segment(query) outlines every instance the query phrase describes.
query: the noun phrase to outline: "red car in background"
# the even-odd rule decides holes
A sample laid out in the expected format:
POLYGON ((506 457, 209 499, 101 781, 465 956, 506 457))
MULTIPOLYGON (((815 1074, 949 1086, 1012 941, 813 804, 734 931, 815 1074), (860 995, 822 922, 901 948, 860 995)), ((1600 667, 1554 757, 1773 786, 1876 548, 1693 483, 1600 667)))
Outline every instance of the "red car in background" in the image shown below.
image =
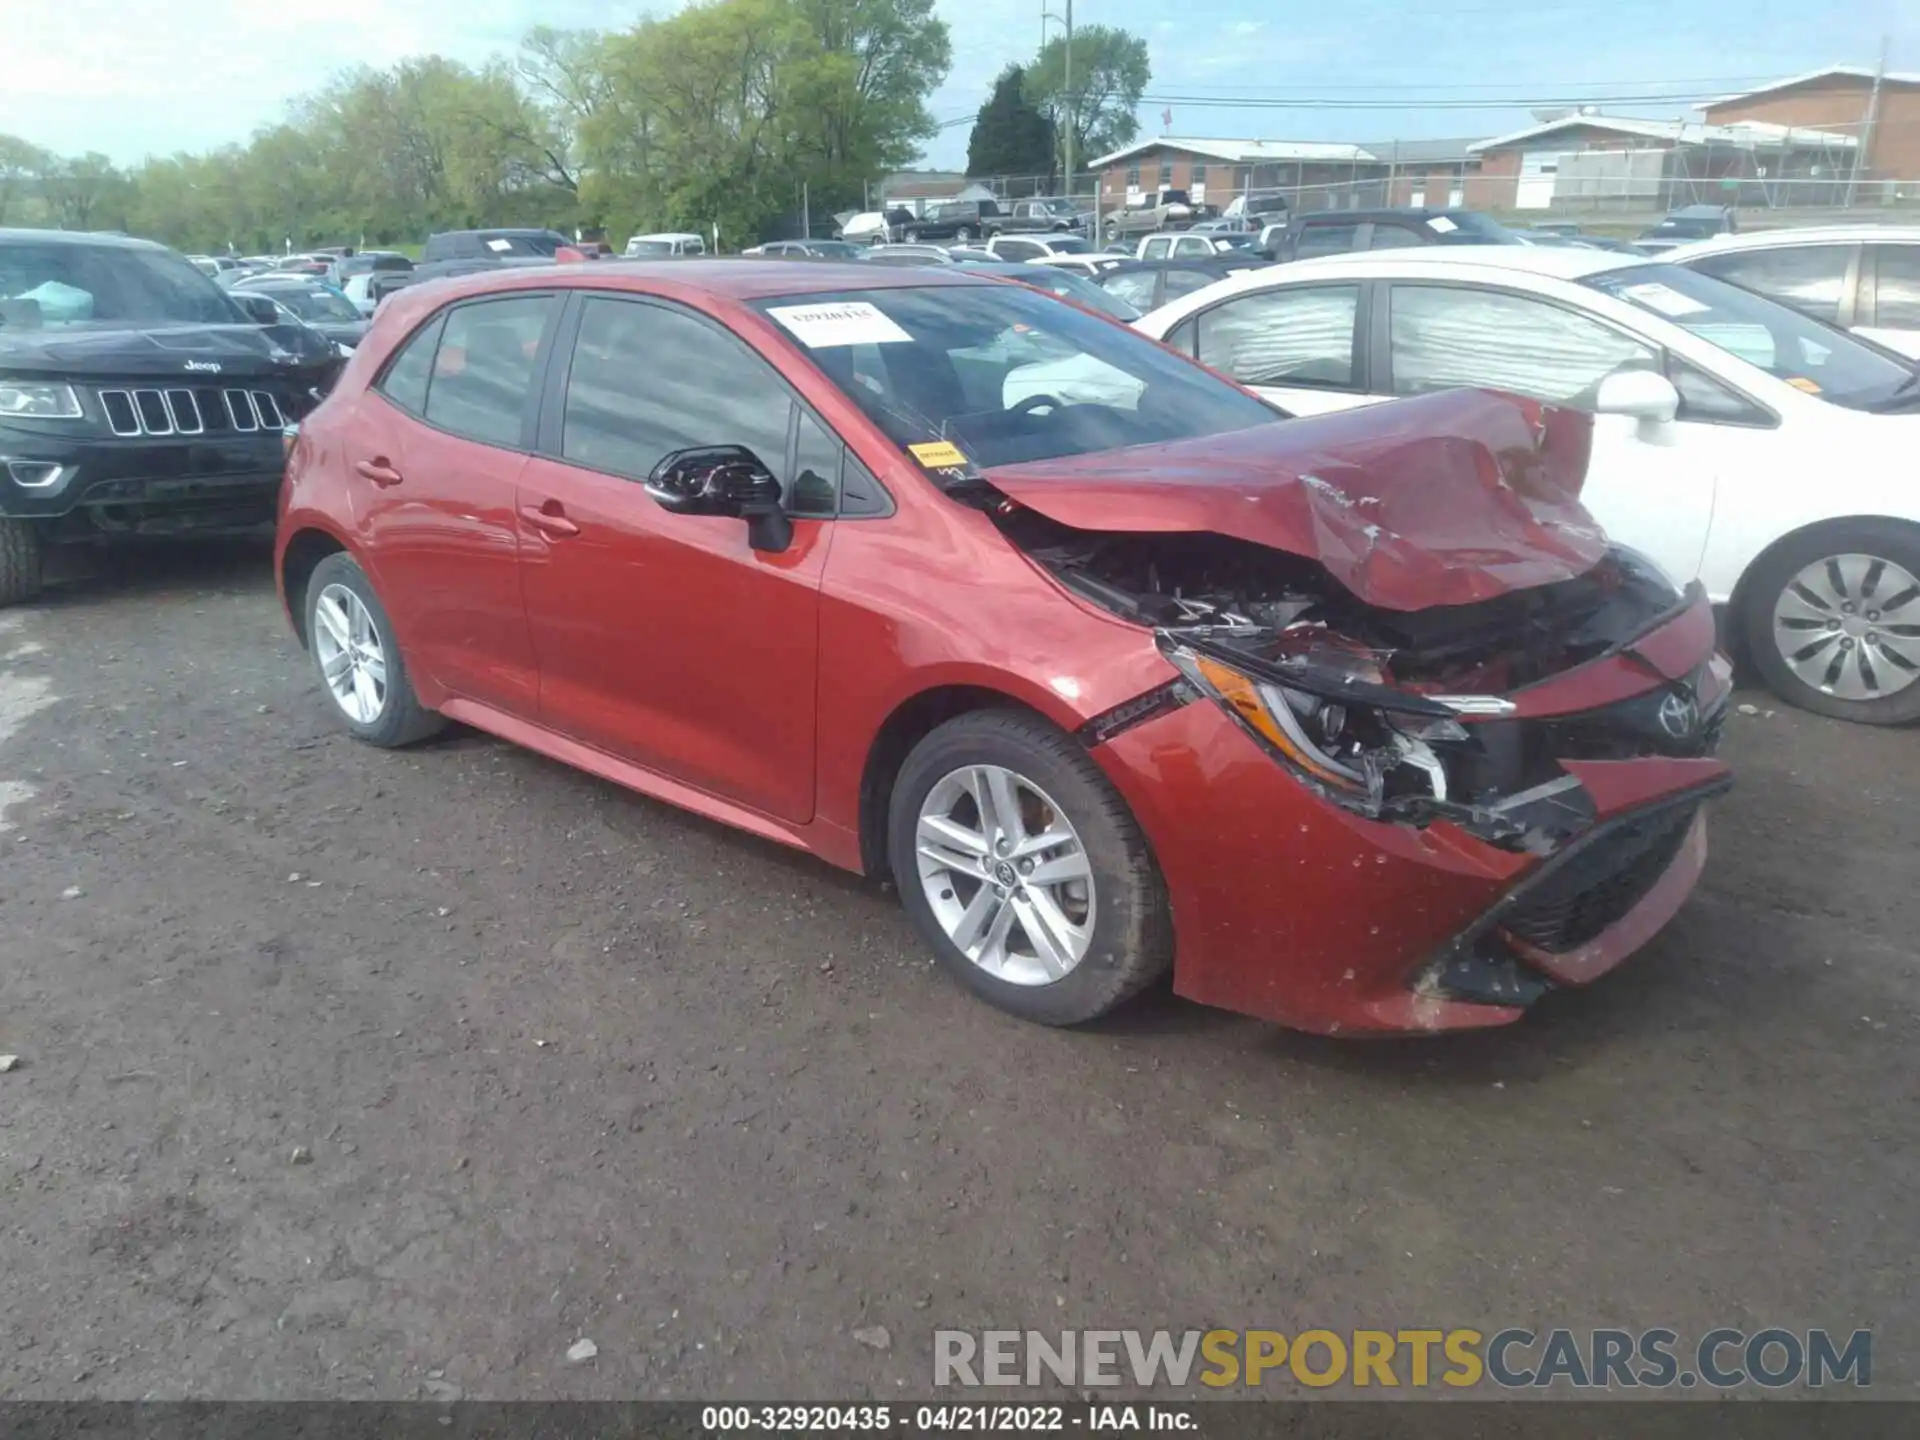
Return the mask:
POLYGON ((1585 416, 1490 392, 1456 392, 1297 421, 1119 324, 1023 286, 955 271, 724 261, 500 271, 410 287, 388 302, 329 397, 299 428, 283 492, 276 563, 285 606, 342 723, 374 745, 405 745, 459 720, 639 791, 897 884, 915 927, 953 975, 1014 1014, 1061 1025, 1100 1016, 1167 972, 1187 997, 1325 1033, 1416 1032, 1507 1023, 1551 987, 1585 985, 1649 939, 1677 911, 1702 871, 1707 800, 1730 782, 1714 752, 1729 689, 1706 598, 1602 537, 1577 502, 1589 435, 1585 416))

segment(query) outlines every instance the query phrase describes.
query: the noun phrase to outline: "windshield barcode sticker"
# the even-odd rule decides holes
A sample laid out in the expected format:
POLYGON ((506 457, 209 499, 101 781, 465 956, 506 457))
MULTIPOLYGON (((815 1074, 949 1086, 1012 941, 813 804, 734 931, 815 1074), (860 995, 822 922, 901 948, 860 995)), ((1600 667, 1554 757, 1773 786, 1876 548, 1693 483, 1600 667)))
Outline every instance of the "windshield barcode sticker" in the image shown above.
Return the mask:
POLYGON ((809 349, 867 344, 912 343, 912 336, 870 302, 843 302, 793 306, 771 307, 766 312, 809 349))

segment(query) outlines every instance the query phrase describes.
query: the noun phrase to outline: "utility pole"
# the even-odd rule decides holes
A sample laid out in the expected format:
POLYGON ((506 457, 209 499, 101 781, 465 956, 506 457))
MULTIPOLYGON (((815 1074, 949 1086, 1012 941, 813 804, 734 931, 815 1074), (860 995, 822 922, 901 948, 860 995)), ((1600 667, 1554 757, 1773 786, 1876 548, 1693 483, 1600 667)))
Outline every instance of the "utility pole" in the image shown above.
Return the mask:
POLYGON ((1073 85, 1073 7, 1072 0, 1065 0, 1065 20, 1064 85, 1067 124, 1064 145, 1064 184, 1067 197, 1071 199, 1073 187, 1075 124, 1075 111, 1073 85))
POLYGON ((810 211, 810 183, 803 180, 802 217, 803 238, 811 240, 810 211))
POLYGON ((1889 37, 1883 35, 1876 72, 1861 130, 1856 147, 1845 196, 1845 208, 1852 208, 1857 181, 1861 172, 1870 163, 1871 149, 1877 122, 1889 50, 1889 37))

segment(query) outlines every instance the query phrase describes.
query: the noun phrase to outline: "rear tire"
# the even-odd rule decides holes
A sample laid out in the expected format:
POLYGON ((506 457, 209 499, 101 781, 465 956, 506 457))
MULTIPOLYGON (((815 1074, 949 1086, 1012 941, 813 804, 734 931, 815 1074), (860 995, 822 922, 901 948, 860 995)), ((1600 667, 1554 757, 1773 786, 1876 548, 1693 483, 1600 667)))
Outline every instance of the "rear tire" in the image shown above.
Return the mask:
POLYGON ((1758 564, 1743 583, 1740 624, 1748 654, 1771 690, 1787 703, 1823 716, 1865 724, 1896 725, 1920 720, 1920 531, 1865 519, 1824 526, 1789 540, 1758 564))
POLYGON ((335 718, 358 740, 384 748, 399 748, 427 738, 444 728, 444 718, 422 706, 414 691, 392 625, 368 576, 350 555, 338 551, 318 562, 309 581, 305 603, 305 634, 314 665, 335 718), (339 667, 351 674, 357 662, 361 673, 342 689, 337 687, 339 667), (377 656, 377 673, 371 662, 377 656))
POLYGON ((954 238, 957 243, 964 244, 968 242, 972 237, 970 228, 963 226, 956 229, 954 238))
POLYGON ((43 578, 43 546, 38 528, 30 521, 0 517, 0 607, 27 602, 37 597, 41 591, 43 578))
POLYGON ((889 862, 909 916, 942 965, 975 994, 1021 1018, 1056 1026, 1081 1024, 1106 1014, 1167 972, 1173 961, 1173 929, 1164 883, 1144 836, 1128 807, 1080 745, 1046 721, 1024 712, 997 709, 965 713, 933 730, 908 754, 890 798, 889 862), (978 959, 956 944, 955 933, 972 942, 978 959), (996 835, 1013 836, 1004 852, 992 843, 996 835), (1051 937, 1047 944, 1032 938, 1029 924, 1051 937), (988 793, 987 814, 971 796, 988 793), (1010 812, 1017 818, 1010 827, 995 818, 1010 812))
POLYGON ((906 243, 917 243, 920 237, 919 230, 912 228, 908 228, 904 234, 904 239, 906 243))

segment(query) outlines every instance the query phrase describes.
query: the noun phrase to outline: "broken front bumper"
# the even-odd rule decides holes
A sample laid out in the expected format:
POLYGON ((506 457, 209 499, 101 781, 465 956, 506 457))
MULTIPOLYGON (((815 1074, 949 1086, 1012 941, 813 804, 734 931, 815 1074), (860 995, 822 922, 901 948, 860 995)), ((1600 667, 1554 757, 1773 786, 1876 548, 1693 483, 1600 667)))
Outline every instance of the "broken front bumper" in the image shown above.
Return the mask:
MULTIPOLYGON (((1216 705, 1199 701, 1165 712, 1094 746, 1094 754, 1145 827, 1168 886, 1176 936, 1175 989, 1191 999, 1323 1033, 1414 1033, 1509 1024, 1550 987, 1584 985, 1618 965, 1672 919, 1700 877, 1706 851, 1706 801, 1732 783, 1728 768, 1708 753, 1560 760, 1591 806, 1591 822, 1543 854, 1490 844, 1444 819, 1424 826, 1368 819, 1326 802, 1300 785, 1216 705)), ((1675 677, 1699 672, 1710 651, 1682 643, 1701 629, 1691 609, 1626 655, 1582 667, 1579 680, 1530 697, 1529 721, 1576 726, 1621 705, 1636 707, 1659 692, 1648 672, 1655 659, 1675 677)), ((1727 666, 1717 658, 1705 665, 1699 750, 1710 751, 1726 698, 1727 666)))

